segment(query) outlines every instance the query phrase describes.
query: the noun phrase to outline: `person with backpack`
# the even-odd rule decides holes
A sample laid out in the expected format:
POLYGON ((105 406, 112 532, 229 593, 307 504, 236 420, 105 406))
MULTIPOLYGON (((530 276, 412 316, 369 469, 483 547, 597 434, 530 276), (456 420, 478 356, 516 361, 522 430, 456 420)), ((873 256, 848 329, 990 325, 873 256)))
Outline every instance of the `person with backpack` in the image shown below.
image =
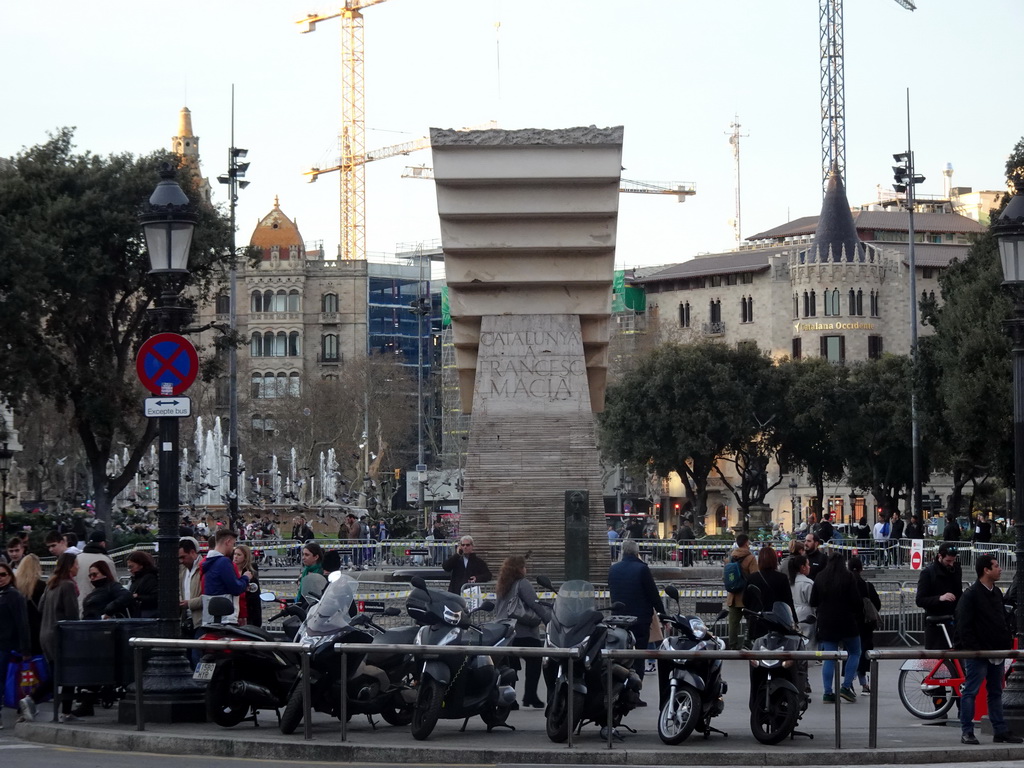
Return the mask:
POLYGON ((749 536, 743 532, 736 536, 735 547, 727 558, 724 569, 724 584, 728 593, 726 603, 728 614, 729 648, 733 650, 742 649, 739 640, 739 628, 744 606, 743 593, 751 576, 758 571, 757 562, 749 547, 749 536))

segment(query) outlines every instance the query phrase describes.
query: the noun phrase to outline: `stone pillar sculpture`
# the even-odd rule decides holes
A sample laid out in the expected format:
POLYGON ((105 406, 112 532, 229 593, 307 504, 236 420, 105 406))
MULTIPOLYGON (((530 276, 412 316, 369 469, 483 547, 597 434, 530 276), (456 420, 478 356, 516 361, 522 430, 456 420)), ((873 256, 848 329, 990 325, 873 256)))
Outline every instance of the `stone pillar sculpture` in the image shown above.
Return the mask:
POLYGON ((622 128, 557 130, 431 131, 434 170, 463 412, 472 413, 460 529, 477 539, 477 548, 495 572, 505 555, 530 553, 529 571, 564 579, 569 551, 573 554, 570 575, 604 581, 609 566, 594 412, 603 410, 622 139, 622 128), (588 546, 567 547, 567 531, 582 531, 588 546), (584 492, 576 497, 570 522, 566 491, 584 492), (586 498, 586 515, 578 506, 586 498))

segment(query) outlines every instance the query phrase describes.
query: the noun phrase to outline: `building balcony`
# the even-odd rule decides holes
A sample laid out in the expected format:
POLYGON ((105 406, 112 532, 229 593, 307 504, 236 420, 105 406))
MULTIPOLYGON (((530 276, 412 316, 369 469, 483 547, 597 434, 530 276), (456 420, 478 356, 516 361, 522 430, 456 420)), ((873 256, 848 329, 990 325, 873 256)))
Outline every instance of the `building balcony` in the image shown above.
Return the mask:
POLYGON ((719 336, 724 334, 726 330, 726 326, 724 322, 720 321, 715 322, 710 322, 702 324, 702 331, 704 335, 711 336, 719 336))
POLYGON ((277 323, 289 321, 302 321, 302 313, 297 311, 282 312, 251 312, 248 316, 248 322, 260 322, 277 323))
POLYGON ((317 354, 317 363, 325 365, 340 365, 343 361, 343 354, 339 353, 327 354, 321 352, 317 354))

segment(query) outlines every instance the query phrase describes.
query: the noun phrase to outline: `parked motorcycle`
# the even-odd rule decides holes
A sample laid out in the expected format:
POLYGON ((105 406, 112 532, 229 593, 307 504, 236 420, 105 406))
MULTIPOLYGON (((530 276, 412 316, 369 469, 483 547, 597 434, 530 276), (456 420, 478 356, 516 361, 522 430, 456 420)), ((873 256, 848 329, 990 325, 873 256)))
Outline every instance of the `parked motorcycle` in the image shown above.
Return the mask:
MULTIPOLYGON (((812 734, 797 731, 796 727, 808 706, 810 699, 806 692, 807 680, 807 661, 761 659, 751 662, 750 677, 750 725, 754 737, 763 744, 778 744, 786 738, 798 735, 813 738, 812 734)), ((770 611, 758 612, 743 610, 749 621, 753 621, 758 635, 752 645, 752 650, 799 651, 806 649, 807 639, 798 629, 791 610, 786 603, 776 602, 770 611)))
MULTIPOLYGON (((232 727, 243 721, 251 710, 253 722, 257 724, 258 709, 274 709, 276 713, 284 706, 297 673, 296 661, 288 655, 271 649, 237 652, 229 649, 215 651, 205 654, 192 675, 195 680, 208 681, 205 697, 208 719, 223 727, 232 727)), ((259 641, 273 641, 273 637, 263 628, 249 625, 243 626, 221 623, 221 619, 234 613, 231 599, 219 596, 210 600, 209 611, 215 623, 203 625, 202 640, 259 641)), ((276 599, 270 592, 260 598, 276 599)))
MULTIPOLYGON (((724 695, 729 688, 722 676, 722 659, 687 658, 670 660, 658 659, 658 670, 661 705, 658 721, 658 735, 665 744, 674 745, 682 743, 696 728, 707 738, 713 732, 728 736, 725 732, 711 726, 710 721, 724 711, 724 695)), ((724 650, 727 644, 709 630, 702 619, 695 615, 684 615, 678 612, 674 615, 660 617, 679 633, 665 637, 659 649, 681 651, 724 650)), ((674 600, 678 611, 680 607, 678 590, 671 584, 665 587, 666 595, 674 600)), ((728 614, 726 610, 718 618, 728 614)))
MULTIPOLYGON (((481 654, 470 656, 447 655, 435 657, 426 657, 420 674, 417 699, 413 710, 411 732, 415 739, 423 740, 429 737, 439 719, 463 719, 479 715, 489 731, 498 726, 510 727, 505 722, 516 697, 515 689, 516 673, 504 659, 481 654)), ((509 619, 477 625, 471 624, 471 614, 476 611, 491 611, 495 606, 488 600, 471 613, 462 597, 448 592, 429 589, 422 577, 414 577, 411 581, 413 588, 407 600, 407 613, 421 626, 415 638, 415 644, 425 646, 470 646, 502 647, 511 645, 516 621, 509 619)))
MULTIPOLYGON (((376 613, 357 613, 355 605, 357 582, 349 576, 338 573, 330 582, 320 600, 312 605, 294 640, 311 648, 310 668, 311 708, 338 718, 341 711, 341 668, 339 656, 334 647, 337 643, 411 644, 419 628, 414 625, 385 629, 374 622, 375 617, 400 615, 398 609, 392 607, 376 613)), ((346 693, 345 710, 349 718, 352 714, 379 715, 389 724, 402 726, 411 723, 415 694, 412 685, 416 662, 407 654, 383 651, 346 654, 346 693)), ((301 673, 294 679, 280 723, 282 734, 292 734, 304 717, 301 673)))
MULTIPOLYGON (((596 609, 595 590, 591 583, 581 580, 570 580, 561 584, 552 608, 552 617, 547 626, 546 647, 563 648, 583 648, 582 666, 575 661, 573 685, 570 692, 568 677, 568 660, 545 659, 545 676, 549 698, 545 711, 547 736, 559 744, 567 740, 571 728, 574 732, 585 722, 593 722, 605 728, 618 726, 625 715, 637 706, 642 682, 632 667, 608 660, 601 654, 601 649, 622 650, 633 648, 635 642, 629 627, 637 620, 632 616, 605 616, 604 612, 596 609), (607 666, 612 663, 612 691, 607 690, 607 666), (612 722, 608 722, 608 698, 612 700, 612 722), (569 699, 572 695, 573 723, 569 722, 569 699)), ((542 575, 537 582, 553 591, 553 584, 542 575)), ((617 603, 612 610, 625 607, 617 603)))

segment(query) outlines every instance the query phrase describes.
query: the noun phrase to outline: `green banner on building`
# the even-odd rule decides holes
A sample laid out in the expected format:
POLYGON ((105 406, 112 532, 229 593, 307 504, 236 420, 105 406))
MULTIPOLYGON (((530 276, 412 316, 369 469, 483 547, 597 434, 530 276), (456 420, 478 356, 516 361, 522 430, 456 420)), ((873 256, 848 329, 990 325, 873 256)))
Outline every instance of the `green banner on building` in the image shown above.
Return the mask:
POLYGON ((441 289, 441 299, 442 327, 451 326, 451 317, 450 312, 448 286, 444 285, 441 289))

